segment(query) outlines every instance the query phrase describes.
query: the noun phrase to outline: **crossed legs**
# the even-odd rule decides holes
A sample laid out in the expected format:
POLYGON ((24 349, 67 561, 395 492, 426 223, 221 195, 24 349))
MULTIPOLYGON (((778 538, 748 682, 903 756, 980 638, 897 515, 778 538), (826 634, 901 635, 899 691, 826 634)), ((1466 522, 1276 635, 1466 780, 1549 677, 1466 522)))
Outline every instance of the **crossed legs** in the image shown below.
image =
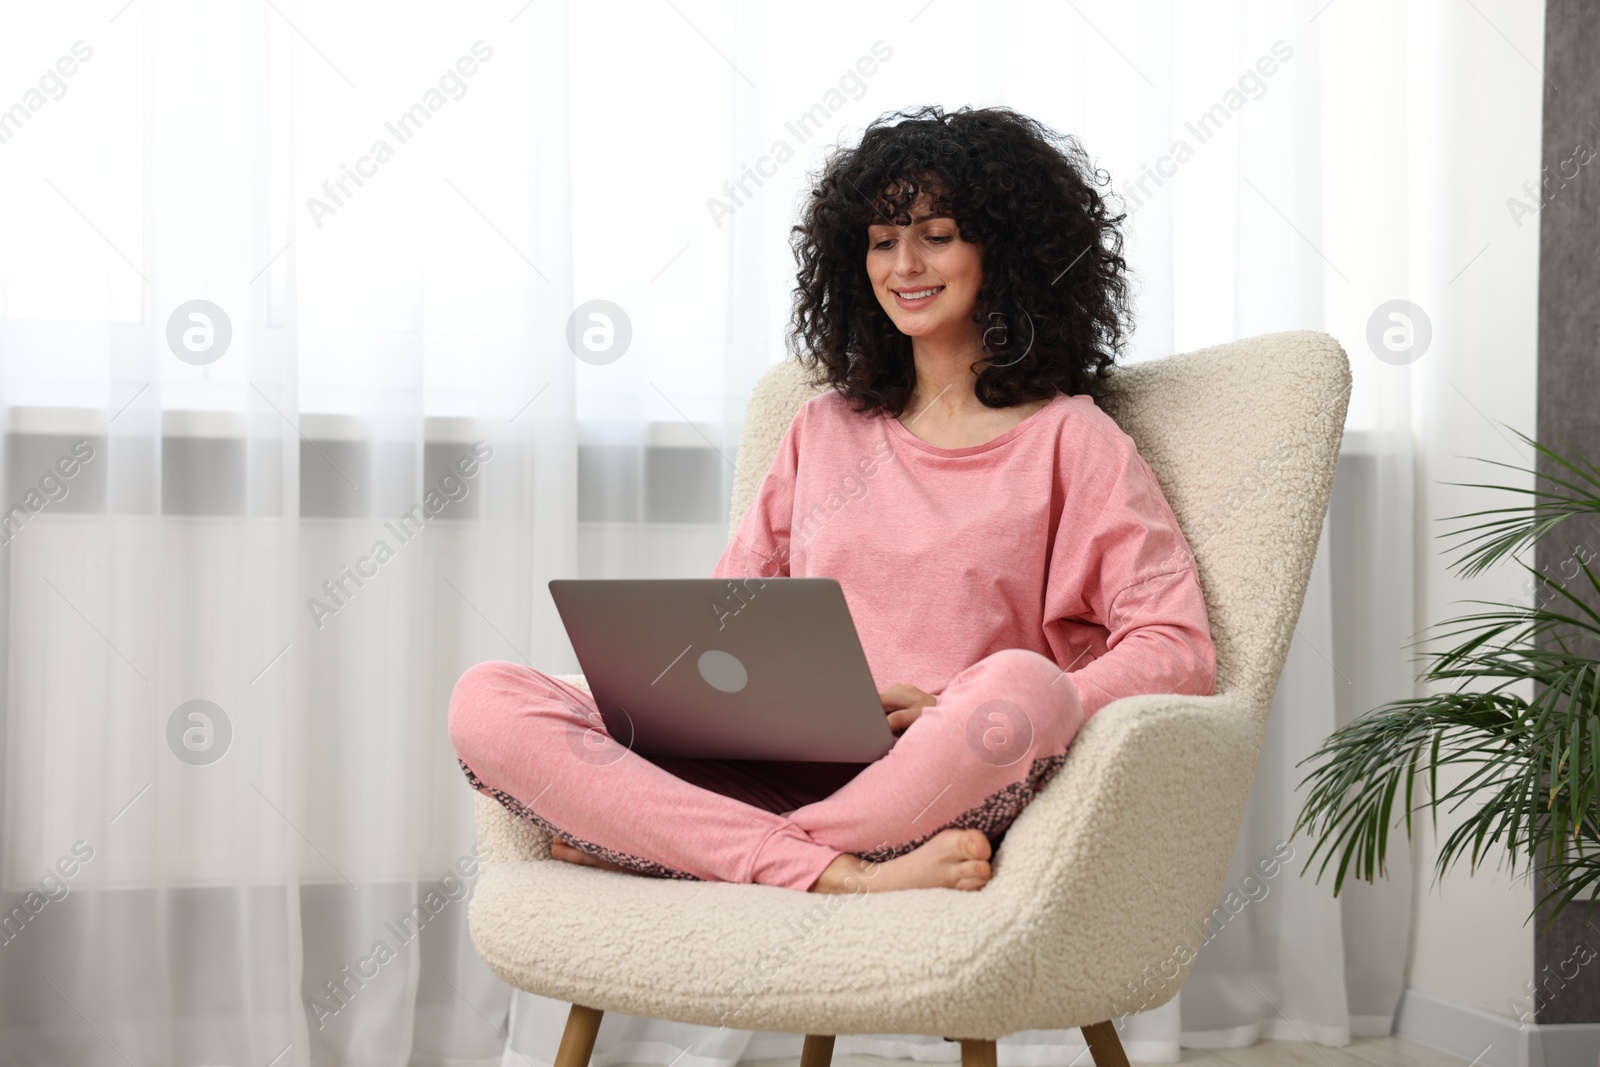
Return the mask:
POLYGON ((927 885, 978 888, 988 880, 991 845, 1059 766, 1083 716, 1073 684, 1051 660, 1030 651, 1004 649, 959 673, 882 758, 849 777, 835 765, 820 765, 816 781, 805 781, 803 764, 777 764, 773 783, 752 780, 749 763, 646 760, 610 739, 588 693, 541 672, 505 661, 479 664, 461 676, 451 699, 449 732, 471 783, 551 833, 556 857, 667 877, 758 883, 806 890, 887 889, 927 885))

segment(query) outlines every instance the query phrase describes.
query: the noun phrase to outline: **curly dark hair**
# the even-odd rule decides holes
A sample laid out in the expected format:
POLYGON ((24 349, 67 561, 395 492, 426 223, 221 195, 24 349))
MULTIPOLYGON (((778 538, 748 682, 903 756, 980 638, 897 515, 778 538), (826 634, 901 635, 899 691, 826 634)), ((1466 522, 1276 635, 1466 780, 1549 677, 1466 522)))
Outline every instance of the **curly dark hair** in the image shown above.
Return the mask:
POLYGON ((945 110, 930 105, 883 115, 867 127, 858 145, 834 149, 817 179, 791 238, 798 266, 790 336, 795 355, 813 374, 812 385, 832 385, 859 411, 903 412, 915 383, 911 339, 898 330, 881 306, 866 272, 867 227, 875 223, 907 224, 918 197, 927 194, 938 213, 951 215, 962 239, 982 245, 983 279, 973 320, 984 327, 984 356, 976 364, 975 396, 989 407, 1005 407, 1062 393, 1100 395, 1104 379, 1132 328, 1120 213, 1113 213, 1109 174, 1094 167, 1078 141, 1007 108, 945 110))

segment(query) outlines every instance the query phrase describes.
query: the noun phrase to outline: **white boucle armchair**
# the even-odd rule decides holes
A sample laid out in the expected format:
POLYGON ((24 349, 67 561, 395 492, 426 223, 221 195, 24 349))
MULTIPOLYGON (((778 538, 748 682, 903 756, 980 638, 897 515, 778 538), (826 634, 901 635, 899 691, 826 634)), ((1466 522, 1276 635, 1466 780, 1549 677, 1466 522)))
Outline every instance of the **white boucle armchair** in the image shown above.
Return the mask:
MULTIPOLYGON (((1100 710, 1078 735, 1062 768, 1013 823, 995 855, 993 880, 980 892, 934 889, 829 897, 766 886, 655 879, 548 861, 549 837, 486 796, 476 795, 478 835, 487 854, 470 908, 471 936, 488 967, 516 988, 573 1003, 555 1067, 585 1067, 605 1009, 682 1022, 806 1034, 802 1067, 827 1067, 836 1034, 903 1032, 959 1038, 964 1067, 995 1067, 995 1038, 1026 1029, 1082 1028, 1097 1067, 1127 1065, 1112 1019, 1169 1001, 1190 968, 1184 933, 1212 911, 1221 891, 1261 751, 1269 705, 1295 627, 1330 492, 1349 393, 1349 362, 1335 339, 1313 331, 1262 336, 1115 370, 1106 406, 1154 469, 1196 556, 1217 652, 1218 681, 1212 697, 1149 695, 1121 699, 1100 710)), ((753 392, 743 429, 731 518, 737 527, 797 407, 814 392, 790 360, 767 371, 753 392)))

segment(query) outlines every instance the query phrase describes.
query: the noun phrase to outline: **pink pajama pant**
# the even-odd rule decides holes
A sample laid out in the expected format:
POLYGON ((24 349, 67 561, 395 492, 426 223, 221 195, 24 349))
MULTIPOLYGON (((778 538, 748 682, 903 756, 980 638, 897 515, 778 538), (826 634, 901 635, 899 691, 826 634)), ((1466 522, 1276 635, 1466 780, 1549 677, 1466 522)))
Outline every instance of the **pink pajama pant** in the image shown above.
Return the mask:
POLYGON ((1013 649, 993 653, 954 677, 933 706, 925 707, 885 756, 870 764, 643 758, 610 738, 589 694, 540 671, 509 662, 485 662, 467 670, 454 688, 448 716, 451 739, 471 784, 571 846, 640 873, 680 878, 763 884, 807 890, 841 852, 880 862, 910 851, 947 827, 979 828, 996 844, 1017 815, 1058 768, 1084 717, 1073 683, 1052 660, 1032 651, 1013 649))

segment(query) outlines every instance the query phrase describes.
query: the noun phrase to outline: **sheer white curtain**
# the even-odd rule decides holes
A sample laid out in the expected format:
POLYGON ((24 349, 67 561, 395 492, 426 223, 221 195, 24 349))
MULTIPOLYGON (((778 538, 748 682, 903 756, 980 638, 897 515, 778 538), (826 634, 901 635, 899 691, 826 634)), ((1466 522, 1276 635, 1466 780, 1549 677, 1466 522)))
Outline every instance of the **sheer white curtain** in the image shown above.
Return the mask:
POLYGON ((450 754, 443 715, 453 678, 482 658, 559 660, 565 649, 542 583, 577 570, 575 376, 563 329, 573 306, 567 45, 563 7, 450 12, 427 4, 362 8, 138 1, 130 5, 6 5, 0 40, 7 76, 1 228, 0 404, 5 410, 4 944, 0 946, 0 1058, 17 1064, 400 1064, 497 1060, 507 996, 464 937, 464 900, 475 872, 469 794, 450 754))
MULTIPOLYGON (((1404 371, 1369 358, 1365 333, 1372 308, 1409 292, 1412 250, 1439 238, 1417 215, 1407 156, 1426 116, 1407 87, 1440 39, 1428 19, 1372 0, 1296 3, 736 5, 729 1, 486 3, 465 9, 111 0, 68 10, 4 2, 0 150, 0 407, 4 407, 6 667, 0 833, 0 1044, 16 1063, 548 1063, 566 1006, 508 991, 476 960, 463 924, 473 870, 470 800, 442 727, 449 686, 469 663, 494 657, 576 668, 543 586, 551 576, 703 575, 720 553, 743 400, 760 372, 781 356, 791 269, 786 237, 810 167, 879 112, 919 103, 1011 105, 1081 139, 1129 200, 1130 257, 1140 280, 1137 360, 1276 329, 1327 328, 1352 350, 1359 389, 1336 497, 1229 884, 1249 898, 1208 945, 1177 1002, 1131 1018, 1124 1036, 1137 1059, 1175 1059, 1179 1044, 1244 1044, 1266 1035, 1334 1043, 1388 1026, 1402 982, 1408 874, 1335 900, 1291 863, 1262 882, 1250 871, 1290 836, 1300 760, 1335 723, 1409 688, 1411 428, 1404 371)), ((798 1053, 800 1039, 607 1016, 596 1061, 707 1064, 798 1053)), ((1069 1063, 1081 1048, 1074 1034, 1028 1033, 1000 1042, 1004 1063, 1069 1063)), ((955 1059, 936 1036, 843 1037, 839 1051, 955 1059)))

